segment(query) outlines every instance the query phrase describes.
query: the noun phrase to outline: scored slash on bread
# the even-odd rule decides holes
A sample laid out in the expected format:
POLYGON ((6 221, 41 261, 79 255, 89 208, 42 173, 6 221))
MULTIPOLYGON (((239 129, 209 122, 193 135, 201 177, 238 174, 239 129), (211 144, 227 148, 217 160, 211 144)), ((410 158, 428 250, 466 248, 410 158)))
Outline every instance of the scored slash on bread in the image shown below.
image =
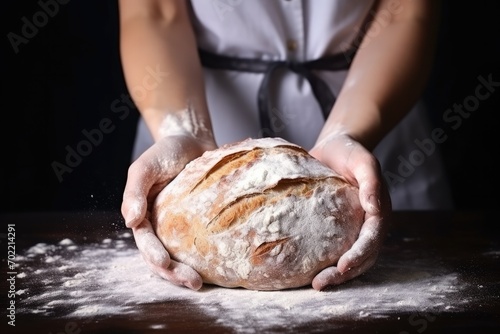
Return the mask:
POLYGON ((205 283, 228 287, 241 287, 258 290, 275 290, 299 287, 310 284, 314 276, 321 270, 336 263, 341 255, 350 248, 358 236, 364 213, 358 200, 358 189, 296 145, 279 138, 263 138, 259 139, 248 139, 207 152, 187 165, 176 178, 161 191, 154 204, 151 219, 157 235, 165 246, 171 257, 192 267, 201 275, 205 283))

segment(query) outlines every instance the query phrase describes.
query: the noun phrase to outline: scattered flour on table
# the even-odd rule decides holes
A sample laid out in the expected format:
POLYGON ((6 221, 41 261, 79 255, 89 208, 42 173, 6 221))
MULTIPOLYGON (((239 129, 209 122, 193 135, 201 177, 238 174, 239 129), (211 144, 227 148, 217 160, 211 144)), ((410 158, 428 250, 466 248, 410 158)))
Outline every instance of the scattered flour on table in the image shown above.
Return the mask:
POLYGON ((17 257, 20 288, 17 292, 20 306, 18 313, 43 315, 64 314, 69 317, 93 317, 101 315, 120 315, 138 312, 137 304, 157 303, 174 301, 185 301, 198 307, 200 312, 215 318, 220 325, 242 331, 246 331, 257 325, 261 327, 285 326, 298 319, 304 322, 322 319, 330 319, 350 317, 387 317, 397 312, 434 312, 459 310, 467 305, 469 297, 461 291, 467 287, 458 274, 445 269, 430 257, 426 259, 420 258, 414 254, 401 251, 397 253, 396 259, 386 260, 381 256, 377 264, 366 274, 335 289, 319 292, 309 287, 285 291, 253 291, 241 289, 229 289, 205 286, 198 292, 175 286, 157 277, 150 272, 139 253, 130 234, 124 233, 112 238, 107 238, 98 243, 77 244, 67 238, 56 244, 38 243, 17 257))

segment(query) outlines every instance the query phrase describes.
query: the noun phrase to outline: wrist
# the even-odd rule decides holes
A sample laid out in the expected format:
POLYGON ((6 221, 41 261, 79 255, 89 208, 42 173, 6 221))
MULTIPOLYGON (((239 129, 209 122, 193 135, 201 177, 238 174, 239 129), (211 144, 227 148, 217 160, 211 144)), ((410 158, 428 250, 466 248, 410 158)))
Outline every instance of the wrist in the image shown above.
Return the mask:
POLYGON ((164 137, 171 136, 187 136, 204 141, 214 141, 213 131, 212 130, 210 121, 208 117, 204 117, 198 113, 190 105, 187 108, 171 112, 161 114, 161 116, 157 116, 157 121, 151 122, 157 125, 150 126, 153 137, 156 141, 164 137))
POLYGON ((327 121, 318 138, 317 143, 325 142, 338 137, 344 137, 357 142, 366 148, 372 150, 376 146, 382 135, 381 126, 380 127, 381 122, 376 113, 370 112, 355 114, 351 113, 350 117, 344 118, 337 116, 327 121))

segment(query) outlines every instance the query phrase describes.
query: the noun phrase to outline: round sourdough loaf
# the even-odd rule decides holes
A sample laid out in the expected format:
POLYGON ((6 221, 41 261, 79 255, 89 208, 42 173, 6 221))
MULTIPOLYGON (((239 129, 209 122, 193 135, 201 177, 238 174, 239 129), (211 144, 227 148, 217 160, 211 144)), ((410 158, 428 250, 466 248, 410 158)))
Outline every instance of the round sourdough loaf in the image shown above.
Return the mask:
POLYGON ((363 221, 364 212, 359 203, 358 190, 301 148, 280 138, 249 139, 210 151, 189 163, 177 177, 161 191, 153 205, 151 219, 155 231, 172 258, 193 267, 201 276, 204 282, 225 287, 240 287, 256 290, 276 290, 300 287, 310 284, 317 273, 328 266, 335 265, 342 254, 349 249, 357 238, 363 221))

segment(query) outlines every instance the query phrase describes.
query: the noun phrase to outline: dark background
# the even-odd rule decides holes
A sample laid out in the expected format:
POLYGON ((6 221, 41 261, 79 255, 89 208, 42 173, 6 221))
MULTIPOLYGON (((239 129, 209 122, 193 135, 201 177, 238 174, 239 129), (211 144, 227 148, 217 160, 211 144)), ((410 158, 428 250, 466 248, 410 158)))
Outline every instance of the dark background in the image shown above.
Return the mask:
MULTIPOLYGON (((0 166, 1 211, 76 210, 119 210, 128 167, 138 114, 136 109, 125 104, 122 99, 128 96, 121 71, 118 46, 117 2, 100 0, 70 1, 66 4, 60 4, 55 14, 24 44, 15 52, 8 38, 10 32, 21 35, 24 16, 33 23, 33 15, 42 10, 37 1, 10 1, 2 2, 2 113, 2 156, 0 166), (74 149, 86 139, 84 132, 99 128, 99 124, 105 118, 109 118, 114 130, 104 134, 97 144, 91 146, 88 155, 77 161, 71 172, 62 173, 62 180, 58 180, 52 166, 55 161, 65 164, 68 147, 74 149), (113 104, 129 109, 127 114, 115 113, 113 104)), ((486 78, 491 74, 494 81, 500 81, 499 63, 500 57, 500 23, 494 1, 465 2, 447 0, 445 4, 439 47, 434 70, 425 97, 436 125, 447 130, 448 139, 440 145, 443 151, 457 209, 463 210, 494 209, 499 200, 498 189, 497 147, 499 130, 498 116, 500 103, 500 87, 486 100, 455 131, 442 121, 442 116, 446 109, 474 94, 480 75, 486 78)))

